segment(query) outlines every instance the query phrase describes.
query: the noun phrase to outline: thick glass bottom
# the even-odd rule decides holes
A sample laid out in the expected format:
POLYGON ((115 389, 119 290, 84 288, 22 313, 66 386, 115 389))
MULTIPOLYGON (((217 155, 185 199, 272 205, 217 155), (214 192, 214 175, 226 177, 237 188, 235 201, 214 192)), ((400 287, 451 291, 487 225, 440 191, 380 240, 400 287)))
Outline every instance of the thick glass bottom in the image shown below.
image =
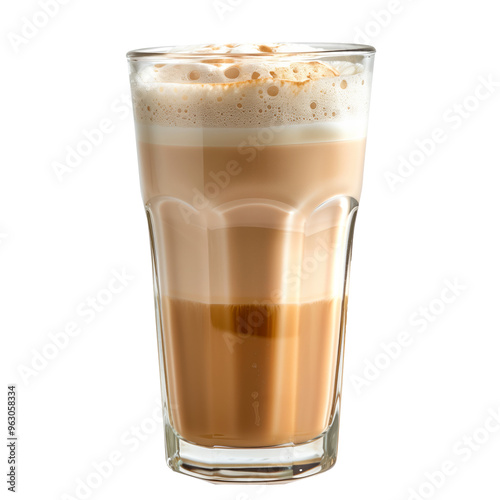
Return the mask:
POLYGON ((247 448, 207 447, 197 445, 186 441, 176 435, 168 424, 166 429, 167 451, 167 464, 174 471, 213 482, 222 482, 257 483, 283 482, 306 477, 323 472, 333 467, 337 459, 339 419, 336 411, 334 420, 328 429, 317 438, 302 444, 291 444, 273 447, 247 448))

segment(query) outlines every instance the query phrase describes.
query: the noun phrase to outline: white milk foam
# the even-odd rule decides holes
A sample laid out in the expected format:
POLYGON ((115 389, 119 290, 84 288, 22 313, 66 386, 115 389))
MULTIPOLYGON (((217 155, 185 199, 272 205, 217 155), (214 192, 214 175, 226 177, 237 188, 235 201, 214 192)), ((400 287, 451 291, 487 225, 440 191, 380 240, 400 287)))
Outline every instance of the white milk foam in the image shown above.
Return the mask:
POLYGON ((237 145, 244 141, 255 142, 255 136, 265 128, 270 130, 265 139, 257 139, 257 144, 266 145, 356 139, 365 137, 367 112, 369 100, 369 74, 362 64, 348 59, 334 61, 318 60, 318 53, 307 55, 307 47, 290 44, 265 45, 235 45, 186 47, 178 49, 159 63, 139 61, 131 76, 132 90, 138 139, 157 144, 222 146, 237 145))

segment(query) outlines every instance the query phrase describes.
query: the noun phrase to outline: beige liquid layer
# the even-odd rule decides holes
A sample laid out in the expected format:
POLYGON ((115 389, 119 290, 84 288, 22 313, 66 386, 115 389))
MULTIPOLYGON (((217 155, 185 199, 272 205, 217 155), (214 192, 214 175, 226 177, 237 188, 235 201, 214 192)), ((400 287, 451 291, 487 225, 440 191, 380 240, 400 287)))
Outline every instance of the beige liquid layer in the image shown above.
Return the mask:
POLYGON ((341 296, 344 286, 332 288, 331 275, 340 271, 333 268, 341 264, 345 233, 350 211, 349 199, 359 200, 361 187, 365 145, 364 139, 321 143, 271 146, 253 150, 253 156, 243 155, 239 147, 196 147, 157 145, 140 142, 139 147, 143 199, 153 221, 158 262, 173 264, 167 273, 166 266, 158 266, 161 295, 208 303, 249 303, 266 300, 276 303, 295 303, 341 296), (294 276, 306 273, 309 277, 298 285, 294 276), (315 271, 310 274, 311 261, 315 271))
POLYGON ((269 446, 307 441, 321 434, 328 425, 336 397, 335 387, 346 264, 346 250, 352 211, 352 200, 359 200, 361 185, 365 143, 363 139, 304 144, 274 145, 246 150, 236 147, 194 147, 139 143, 142 193, 151 223, 160 299, 166 382, 173 428, 185 439, 204 446, 269 446))
POLYGON ((255 306, 246 305, 205 304, 166 298, 163 302, 164 325, 171 334, 165 335, 164 354, 167 361, 169 394, 173 426, 181 436, 189 441, 206 446, 253 447, 305 442, 318 436, 325 430, 331 413, 339 337, 340 302, 333 300, 296 305, 255 306))

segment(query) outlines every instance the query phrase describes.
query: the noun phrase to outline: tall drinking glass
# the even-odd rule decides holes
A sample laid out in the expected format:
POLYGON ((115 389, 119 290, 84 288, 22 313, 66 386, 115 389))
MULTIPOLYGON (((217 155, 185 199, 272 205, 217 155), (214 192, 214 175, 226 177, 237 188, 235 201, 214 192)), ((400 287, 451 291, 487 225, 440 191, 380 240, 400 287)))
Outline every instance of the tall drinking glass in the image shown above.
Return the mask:
POLYGON ((347 44, 233 44, 136 50, 128 53, 142 191, 150 232, 167 460, 173 470, 213 481, 263 482, 299 478, 332 468, 337 456, 344 339, 353 230, 361 189, 374 51, 373 47, 347 44))

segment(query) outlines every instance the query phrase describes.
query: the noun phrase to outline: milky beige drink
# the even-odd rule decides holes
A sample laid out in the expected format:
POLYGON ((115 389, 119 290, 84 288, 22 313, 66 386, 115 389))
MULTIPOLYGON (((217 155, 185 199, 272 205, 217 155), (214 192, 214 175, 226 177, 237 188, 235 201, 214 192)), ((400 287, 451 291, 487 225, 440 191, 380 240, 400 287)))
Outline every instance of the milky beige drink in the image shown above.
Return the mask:
POLYGON ((178 471, 215 480, 284 480, 331 468, 336 457, 348 275, 353 226, 361 189, 373 49, 352 47, 347 51, 284 45, 234 45, 171 49, 163 53, 137 52, 130 55, 142 193, 150 225, 169 466, 178 471))

